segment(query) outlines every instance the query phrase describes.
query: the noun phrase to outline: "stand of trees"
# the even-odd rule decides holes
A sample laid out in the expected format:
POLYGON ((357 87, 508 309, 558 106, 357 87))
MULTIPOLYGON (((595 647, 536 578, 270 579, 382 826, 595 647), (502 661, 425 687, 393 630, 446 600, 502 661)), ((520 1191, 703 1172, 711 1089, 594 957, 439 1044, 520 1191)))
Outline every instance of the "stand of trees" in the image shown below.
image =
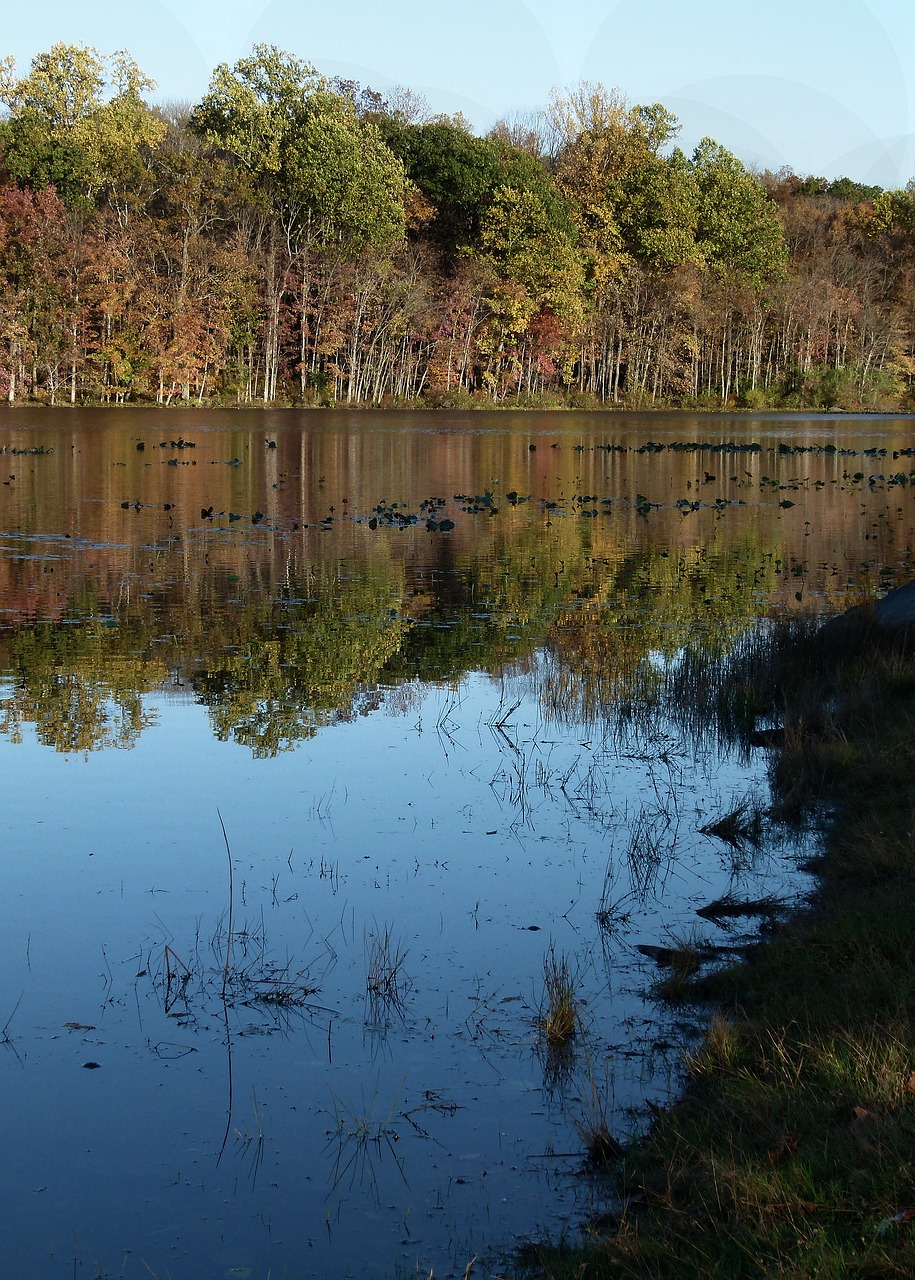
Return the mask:
POLYGON ((720 144, 705 138, 689 157, 674 145, 678 122, 662 105, 634 106, 619 92, 588 84, 553 100, 539 118, 475 136, 461 118, 430 117, 417 97, 405 90, 387 99, 352 82, 328 81, 305 61, 263 44, 233 66, 219 65, 200 103, 166 110, 146 103, 151 84, 125 51, 106 58, 90 48, 57 44, 20 76, 9 58, 0 66, 0 396, 15 401, 470 405, 479 403, 897 408, 915 404, 915 187, 889 192, 855 183, 750 172, 720 144))

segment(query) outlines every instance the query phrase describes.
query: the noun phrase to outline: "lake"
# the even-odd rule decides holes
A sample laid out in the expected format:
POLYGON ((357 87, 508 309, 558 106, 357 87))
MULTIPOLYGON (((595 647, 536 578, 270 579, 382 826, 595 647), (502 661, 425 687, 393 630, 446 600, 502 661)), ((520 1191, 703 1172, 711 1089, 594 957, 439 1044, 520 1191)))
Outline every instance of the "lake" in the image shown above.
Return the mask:
POLYGON ((892 417, 650 414, 51 411, 0 410, 0 767, 4 779, 0 1015, 6 1270, 20 1277, 464 1276, 498 1274, 499 1251, 546 1234, 571 1236, 613 1203, 607 1181, 588 1175, 587 1137, 603 1127, 625 1143, 680 1086, 684 1052, 702 1031, 704 1011, 663 999, 662 948, 690 947, 708 964, 727 957, 759 924, 696 915, 717 899, 797 901, 811 886, 802 868, 814 838, 771 811, 766 758, 706 695, 734 652, 782 616, 831 614, 909 579, 915 541, 913 419, 892 417), (554 1034, 549 993, 560 988, 574 1014, 568 1039, 554 1034))

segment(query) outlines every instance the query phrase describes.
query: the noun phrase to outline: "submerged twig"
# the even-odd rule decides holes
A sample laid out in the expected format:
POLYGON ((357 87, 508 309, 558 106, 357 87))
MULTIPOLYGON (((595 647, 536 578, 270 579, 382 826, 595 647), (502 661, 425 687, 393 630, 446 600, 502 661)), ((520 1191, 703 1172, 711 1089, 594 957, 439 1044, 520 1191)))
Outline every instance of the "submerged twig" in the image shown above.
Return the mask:
POLYGON ((13 1008, 2 1029, 2 1035, 0 1035, 0 1043, 8 1044, 11 1043, 8 1031, 10 1025, 20 1005, 24 995, 24 990, 17 1000, 13 1008))
POLYGON ((226 989, 228 982, 231 956, 233 932, 234 884, 234 877, 231 851, 225 826, 218 806, 217 813, 223 833, 227 854, 229 878, 229 899, 227 929, 225 965, 224 963, 221 997, 225 1001, 226 989))

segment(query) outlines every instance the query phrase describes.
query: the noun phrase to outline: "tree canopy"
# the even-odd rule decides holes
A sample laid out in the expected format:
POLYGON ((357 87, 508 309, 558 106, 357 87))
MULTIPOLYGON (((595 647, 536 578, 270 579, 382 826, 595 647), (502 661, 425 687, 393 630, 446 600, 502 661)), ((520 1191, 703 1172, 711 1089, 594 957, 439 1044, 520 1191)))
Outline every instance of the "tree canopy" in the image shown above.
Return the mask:
POLYGON ((124 49, 105 58, 93 47, 59 43, 33 60, 29 74, 18 78, 12 58, 0 62, 0 100, 9 112, 0 137, 5 167, 13 178, 32 187, 54 186, 67 203, 92 199, 116 189, 136 185, 148 153, 162 140, 167 126, 147 105, 141 95, 155 87, 124 49))
POLYGON ((254 191, 286 220, 288 234, 293 238, 307 230, 324 242, 337 241, 354 248, 391 243, 404 233, 404 172, 372 123, 359 117, 351 100, 335 92, 311 65, 270 45, 256 45, 252 54, 229 68, 225 63, 216 68, 208 91, 191 116, 190 128, 226 152, 251 175, 254 191))
POLYGON ((331 403, 529 401, 542 397, 586 403, 811 404, 846 407, 912 403, 915 372, 915 319, 910 302, 915 259, 913 190, 887 192, 849 178, 753 173, 721 143, 705 137, 689 154, 678 146, 679 121, 662 103, 633 104, 620 89, 587 82, 553 96, 543 112, 501 122, 481 138, 461 116, 437 116, 408 88, 385 94, 351 80, 329 79, 303 58, 266 44, 215 70, 200 102, 172 112, 146 101, 153 84, 128 54, 59 42, 19 74, 11 58, 0 63, 0 395, 50 399, 331 403))

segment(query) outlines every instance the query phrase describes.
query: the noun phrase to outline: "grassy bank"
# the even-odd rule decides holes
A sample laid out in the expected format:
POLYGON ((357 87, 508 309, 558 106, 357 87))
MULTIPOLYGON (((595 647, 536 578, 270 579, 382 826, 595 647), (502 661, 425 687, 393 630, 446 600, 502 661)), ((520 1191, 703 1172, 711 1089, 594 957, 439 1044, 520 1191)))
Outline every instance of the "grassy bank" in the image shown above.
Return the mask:
POLYGON ((826 823, 817 899, 811 908, 771 933, 747 962, 695 982, 695 993, 717 1009, 705 1044, 692 1060, 685 1096, 607 1174, 623 1206, 618 1218, 583 1248, 532 1249, 525 1274, 543 1277, 728 1277, 915 1277, 915 1183, 915 657, 876 649, 866 640, 827 647, 809 632, 774 638, 753 652, 741 655, 714 692, 735 721, 751 707, 766 706, 785 731, 772 761, 773 803, 794 821, 819 812, 826 823))

